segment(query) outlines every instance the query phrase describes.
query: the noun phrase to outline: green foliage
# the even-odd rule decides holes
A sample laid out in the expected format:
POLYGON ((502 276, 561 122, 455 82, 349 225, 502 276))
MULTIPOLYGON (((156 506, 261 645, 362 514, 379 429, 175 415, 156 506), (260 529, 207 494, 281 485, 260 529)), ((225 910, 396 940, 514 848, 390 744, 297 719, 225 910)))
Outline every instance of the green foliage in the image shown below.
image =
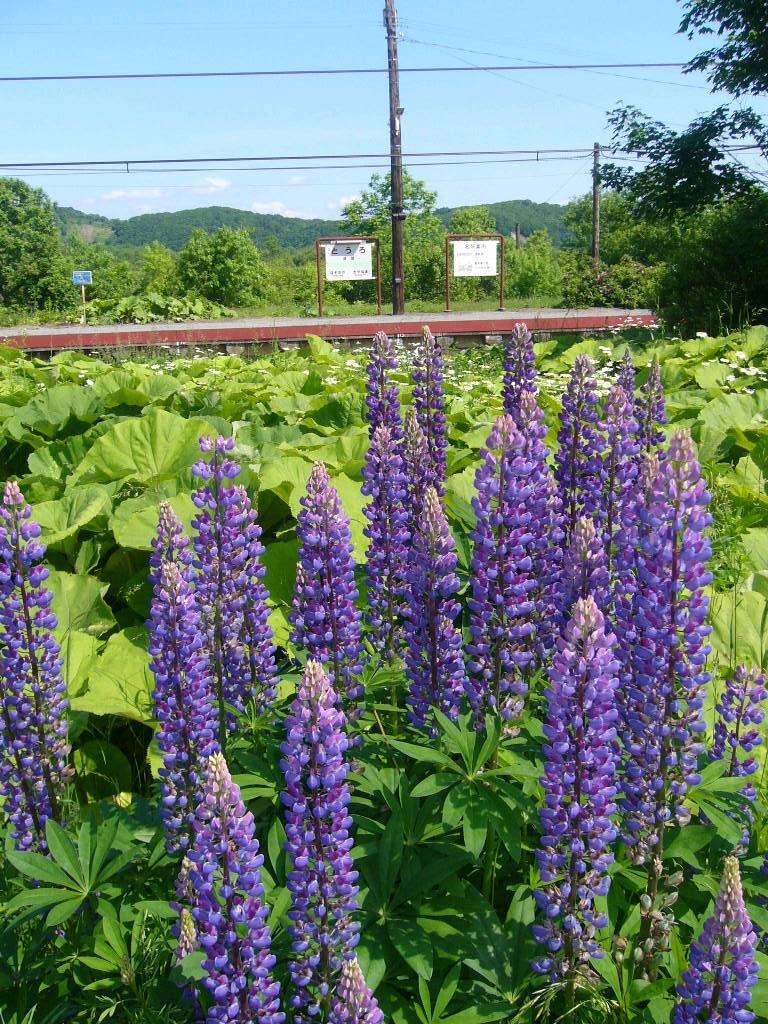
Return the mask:
POLYGON ((65 281, 66 263, 61 246, 52 205, 43 191, 34 189, 19 179, 0 178, 0 306, 18 307, 33 309, 45 306, 60 306, 68 297, 72 286, 65 281))
POLYGON ((510 298, 524 297, 535 302, 544 300, 549 304, 556 304, 559 300, 562 287, 562 271, 550 238, 544 230, 534 233, 519 250, 510 245, 506 250, 506 275, 505 292, 510 298))
POLYGON ((143 249, 139 283, 141 290, 145 292, 173 295, 177 287, 176 256, 169 248, 158 241, 154 241, 143 249))
POLYGON ((182 288, 211 301, 229 305, 244 305, 258 298, 265 291, 267 273, 262 260, 246 229, 234 229, 224 226, 210 236, 201 229, 194 229, 178 260, 178 280, 182 288))

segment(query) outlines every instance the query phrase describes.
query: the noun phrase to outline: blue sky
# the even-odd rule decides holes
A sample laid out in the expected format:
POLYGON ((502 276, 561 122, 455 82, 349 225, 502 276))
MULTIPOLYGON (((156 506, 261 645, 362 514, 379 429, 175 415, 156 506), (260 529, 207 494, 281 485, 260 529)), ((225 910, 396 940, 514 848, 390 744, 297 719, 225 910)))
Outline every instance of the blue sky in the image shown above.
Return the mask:
MULTIPOLYGON (((324 78, 30 83, 2 83, 1 162, 209 157, 387 152, 388 136, 386 76, 324 78)), ((58 0, 28 0, 0 12, 3 75, 382 66, 387 62, 381 0, 336 0, 328 4, 299 0, 260 4, 244 0, 140 0, 78 4, 58 0)), ((668 124, 681 126, 716 103, 702 78, 657 69, 615 73, 559 72, 402 75, 403 150, 526 149, 583 147, 609 139, 605 112, 620 102, 631 103, 668 124)), ((506 0, 399 0, 400 65, 685 61, 702 46, 676 34, 681 8, 674 0, 554 0, 513 4, 506 0)), ((25 175, 27 181, 46 190, 58 203, 114 217, 216 204, 303 216, 332 217, 368 183, 372 168, 239 171, 228 166, 185 173, 25 175)), ((589 159, 558 162, 412 167, 439 195, 439 204, 453 206, 518 198, 561 203, 589 189, 589 159)))

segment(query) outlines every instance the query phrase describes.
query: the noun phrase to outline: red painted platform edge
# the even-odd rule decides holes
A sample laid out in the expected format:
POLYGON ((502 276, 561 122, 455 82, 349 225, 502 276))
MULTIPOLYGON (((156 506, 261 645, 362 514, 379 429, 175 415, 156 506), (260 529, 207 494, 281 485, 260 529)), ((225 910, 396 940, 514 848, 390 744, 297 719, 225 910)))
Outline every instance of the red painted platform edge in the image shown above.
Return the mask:
MULTIPOLYGON (((125 331, 116 326, 114 330, 93 332, 86 329, 79 331, 1 338, 0 344, 28 351, 122 347, 142 347, 167 344, 195 345, 303 340, 310 333, 328 339, 363 338, 372 336, 371 324, 342 323, 331 325, 314 325, 308 320, 306 325, 228 327, 225 321, 213 327, 196 327, 192 324, 148 326, 140 330, 125 331)), ((383 319, 377 329, 385 329, 389 335, 418 336, 423 325, 427 325, 437 335, 480 335, 509 333, 512 325, 508 319, 434 321, 427 315, 418 322, 383 319)), ((622 326, 624 317, 588 315, 563 317, 551 316, 526 318, 527 326, 534 331, 562 332, 604 330, 622 326)), ((654 314, 644 314, 633 318, 637 326, 652 326, 655 322, 654 314)))

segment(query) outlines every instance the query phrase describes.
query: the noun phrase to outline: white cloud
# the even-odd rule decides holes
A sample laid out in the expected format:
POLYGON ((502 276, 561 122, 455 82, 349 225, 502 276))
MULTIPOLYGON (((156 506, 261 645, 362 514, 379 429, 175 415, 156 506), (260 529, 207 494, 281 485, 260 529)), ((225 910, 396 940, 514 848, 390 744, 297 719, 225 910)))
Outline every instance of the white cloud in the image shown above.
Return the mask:
POLYGON ((156 199, 163 198, 165 194, 165 190, 158 188, 138 188, 134 189, 115 189, 99 197, 103 200, 140 199, 156 199))
POLYGON ((359 194, 351 194, 338 197, 338 199, 327 202, 327 208, 332 211, 341 211, 346 206, 359 198, 359 194))
POLYGON ((226 178, 210 176, 204 179, 202 184, 193 188, 191 191, 195 194, 200 195, 207 195, 229 190, 232 186, 232 182, 226 178))
POLYGON ((273 201, 271 202, 254 202, 251 206, 251 210, 256 213, 265 214, 276 214, 288 217, 301 217, 306 216, 299 212, 290 208, 280 201, 273 201))
POLYGON ((304 184, 306 180, 305 176, 299 175, 294 175, 289 178, 289 185, 297 185, 304 184))

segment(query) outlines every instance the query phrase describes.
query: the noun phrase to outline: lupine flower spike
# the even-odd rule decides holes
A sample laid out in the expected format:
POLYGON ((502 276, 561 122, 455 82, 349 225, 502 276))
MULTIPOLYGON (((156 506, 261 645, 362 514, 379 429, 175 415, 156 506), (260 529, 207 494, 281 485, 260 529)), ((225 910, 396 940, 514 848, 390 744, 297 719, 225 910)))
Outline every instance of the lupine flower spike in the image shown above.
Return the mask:
POLYGON ((423 509, 429 474, 429 454, 425 435, 420 425, 414 407, 410 406, 405 412, 404 427, 403 460, 406 479, 406 493, 405 506, 408 517, 409 532, 413 533, 415 523, 423 509))
POLYGON ((328 1024, 380 1024, 385 1020, 376 1000, 368 987, 356 957, 344 961, 341 971, 341 975, 328 1019, 328 1024))
POLYGON ((609 578, 606 563, 606 554, 602 539, 592 519, 583 517, 576 521, 568 547, 564 555, 560 594, 560 606, 563 624, 567 622, 576 601, 592 596, 598 608, 605 614, 609 591, 609 578))
POLYGON ((559 445, 555 460, 555 474, 563 505, 565 537, 567 541, 578 517, 586 515, 598 515, 601 507, 603 441, 598 429, 598 400, 594 364, 588 356, 582 354, 576 358, 562 402, 561 428, 558 434, 559 445))
POLYGON ((676 817, 683 824, 689 817, 683 802, 689 786, 697 781, 697 756, 703 751, 703 689, 710 677, 704 666, 710 649, 705 639, 712 630, 706 623, 709 602, 705 590, 712 578, 706 567, 711 550, 705 531, 712 521, 707 509, 710 500, 689 433, 682 431, 675 434, 662 458, 645 507, 640 510, 642 545, 638 555, 637 586, 632 603, 635 638, 628 676, 622 688, 626 720, 624 725, 627 756, 624 784, 626 837, 634 863, 641 864, 658 848, 666 822, 676 817))
POLYGON ((532 334, 525 323, 515 323, 511 334, 506 336, 504 351, 502 396, 504 413, 511 415, 519 425, 520 400, 524 391, 534 391, 537 376, 532 334))
POLYGON ((316 463, 310 473, 306 494, 300 501, 297 529, 299 544, 297 576, 289 619, 293 627, 290 640, 306 649, 310 657, 325 664, 332 683, 342 700, 345 712, 351 718, 359 717, 364 689, 360 681, 362 666, 362 638, 361 615, 355 603, 359 594, 354 581, 354 560, 349 519, 322 463, 316 463))
POLYGON ((636 439, 637 425, 632 413, 632 401, 623 387, 617 386, 612 389, 608 397, 602 427, 605 437, 605 447, 602 470, 603 482, 600 520, 602 527, 609 576, 613 574, 616 547, 626 542, 635 510, 635 486, 638 472, 637 457, 641 447, 636 439))
POLYGON ((467 690, 477 726, 481 727, 485 711, 495 709, 508 724, 519 716, 527 690, 526 671, 534 659, 535 603, 531 594, 537 588, 530 551, 533 531, 530 501, 535 482, 536 464, 523 456, 524 441, 511 415, 505 414, 496 421, 481 456, 481 464, 475 475, 476 497, 472 499, 477 521, 471 535, 473 549, 471 565, 470 634, 467 690))
POLYGON ((638 440, 642 451, 649 451, 661 444, 664 440, 665 435, 662 426, 667 423, 665 399, 658 360, 654 357, 650 367, 648 378, 642 390, 642 394, 637 404, 636 412, 638 423, 638 440))
POLYGON ((161 567, 152 603, 149 622, 151 667, 155 677, 154 704, 159 727, 156 739, 163 758, 163 766, 159 771, 162 795, 160 813, 166 836, 166 847, 171 854, 188 848, 191 840, 195 809, 202 796, 205 770, 209 757, 218 749, 217 732, 218 721, 207 653, 194 593, 187 578, 176 563, 166 563, 161 567))
POLYGON ((631 350, 627 345, 619 370, 617 378, 617 383, 623 390, 629 402, 631 411, 634 412, 635 392, 635 381, 636 373, 631 350))
POLYGON ((286 722, 286 739, 280 748, 283 755, 280 764, 287 785, 281 799, 285 807, 286 847, 290 862, 287 883, 292 903, 289 928, 295 959, 288 965, 295 990, 291 998, 295 1024, 327 1019, 332 1003, 344 993, 343 964, 351 959, 358 940, 359 923, 352 918, 357 908, 357 872, 353 869, 351 824, 349 813, 348 765, 345 756, 349 745, 338 697, 319 662, 309 660, 286 722))
POLYGON ((382 425, 389 430, 394 443, 398 445, 402 438, 403 427, 399 401, 399 389, 391 380, 391 373, 397 370, 397 362, 393 344, 385 332, 379 331, 374 336, 368 364, 367 394, 366 400, 369 435, 371 441, 377 428, 382 425))
POLYGON ((233 438, 218 437, 215 441, 203 436, 200 441, 201 452, 211 458, 197 461, 192 470, 202 481, 202 486, 191 496, 198 510, 193 523, 197 531, 195 542, 196 596, 201 609, 202 626, 207 635, 220 718, 220 741, 223 747, 227 729, 234 729, 234 717, 226 710, 228 704, 241 712, 252 696, 262 708, 274 698, 276 673, 271 629, 268 624, 267 594, 263 584, 264 567, 260 563, 263 548, 255 512, 244 489, 231 482, 239 475, 240 466, 228 457, 234 446, 233 438))
POLYGON ((459 582, 455 572, 457 561, 454 542, 435 489, 431 487, 426 491, 425 506, 416 526, 408 567, 407 605, 404 612, 406 648, 404 657, 410 692, 406 700, 410 720, 419 728, 435 729, 429 709, 436 708, 450 718, 458 717, 466 679, 461 647, 461 635, 455 624, 460 607, 454 596, 459 588, 459 582))
POLYGON ((279 985, 270 974, 276 960, 270 950, 271 938, 267 922, 268 912, 260 870, 263 860, 256 837, 253 814, 245 808, 238 786, 233 783, 224 756, 219 751, 208 762, 204 794, 196 812, 194 845, 188 856, 191 863, 189 878, 195 896, 192 910, 199 946, 206 955, 201 965, 206 973, 204 981, 213 1001, 208 1011, 207 1024, 226 1022, 270 1024, 283 1024, 286 1015, 280 1011, 279 985))
POLYGON ((603 954, 594 933, 607 925, 607 917, 595 910, 595 897, 607 895, 610 884, 608 869, 614 858, 610 848, 618 833, 613 818, 616 812, 616 769, 617 759, 615 695, 618 665, 612 650, 614 635, 605 632, 603 617, 591 596, 577 601, 549 673, 548 712, 544 730, 544 806, 540 813, 543 833, 537 856, 543 888, 533 894, 546 923, 534 925, 534 936, 547 950, 533 965, 535 970, 548 975, 551 980, 564 979, 571 981, 588 967, 591 958, 601 959, 603 954))
POLYGON ((61 820, 61 804, 64 786, 69 776, 66 711, 68 706, 58 647, 52 633, 58 623, 51 607, 52 594, 44 585, 49 573, 40 563, 46 548, 39 540, 41 532, 16 482, 6 482, 0 507, 0 792, 4 799, 3 811, 12 824, 11 835, 18 850, 46 851, 45 826, 48 819, 61 820))
POLYGON ((369 638, 375 649, 387 656, 393 654, 398 644, 399 617, 404 602, 405 572, 409 537, 408 524, 409 517, 405 507, 407 484, 401 456, 393 441, 390 429, 380 425, 374 432, 362 471, 363 477, 362 493, 371 500, 363 509, 368 523, 363 531, 370 541, 366 556, 369 638))
POLYGON ((428 457, 426 482, 435 488, 439 497, 444 494, 447 469, 447 423, 444 409, 445 403, 443 381, 443 359, 440 347, 428 327, 423 327, 422 340, 415 353, 413 367, 413 403, 419 424, 425 436, 428 457))
POLYGON ((738 859, 729 856, 725 861, 720 889, 712 915, 706 920, 701 936, 690 946, 689 965, 677 990, 679 998, 673 1011, 672 1024, 749 1024, 756 1015, 750 1010, 751 988, 757 983, 759 970, 755 955, 757 937, 744 904, 738 859))

